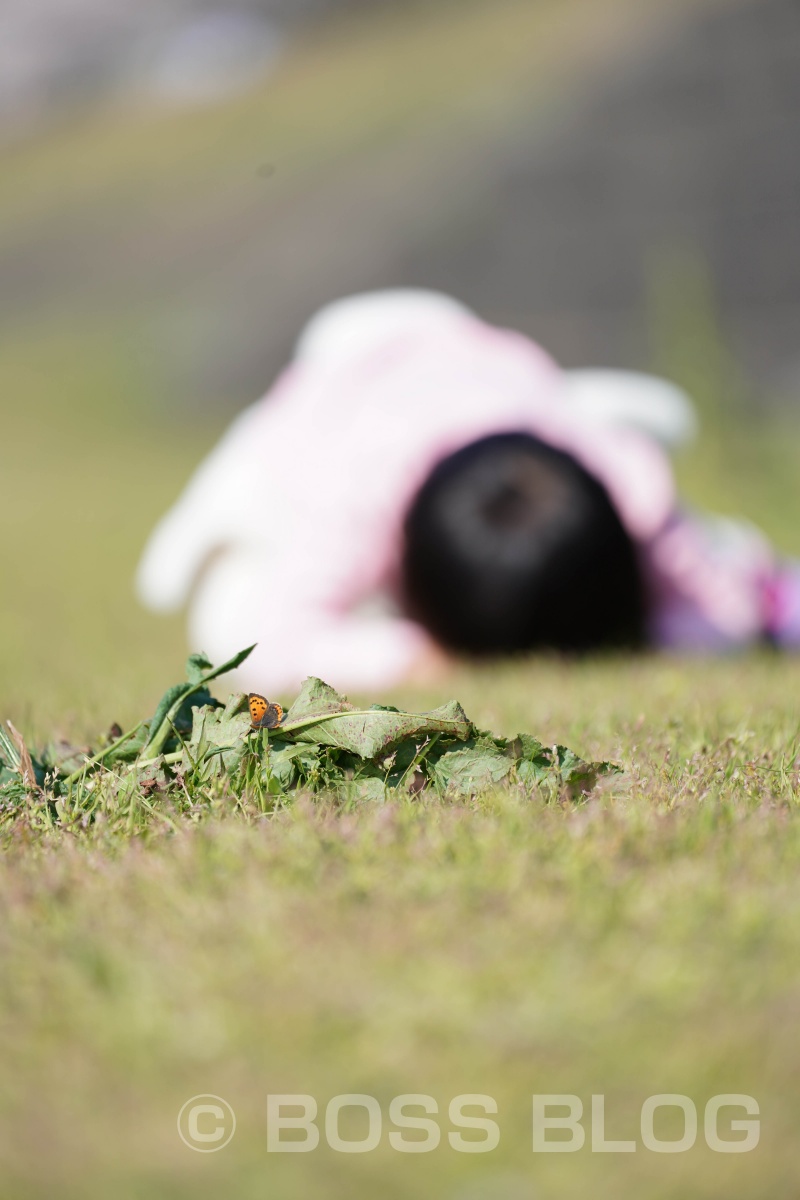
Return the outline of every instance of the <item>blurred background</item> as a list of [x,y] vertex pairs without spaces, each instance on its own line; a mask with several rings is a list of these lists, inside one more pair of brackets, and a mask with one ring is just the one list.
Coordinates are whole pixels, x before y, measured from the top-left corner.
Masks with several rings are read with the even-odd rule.
[[452,291],[489,320],[523,329],[568,366],[618,366],[660,371],[689,388],[701,410],[705,437],[678,466],[689,497],[713,508],[747,513],[787,551],[800,552],[796,497],[800,363],[800,12],[796,0],[301,0],[140,0],[4,0],[0,13],[0,387],[2,403],[0,702],[36,731],[58,713],[94,729],[114,696],[119,721],[135,716],[181,666],[183,624],[138,611],[129,582],[145,536],[234,412],[264,392],[285,360],[300,326],[320,304],[349,291],[400,284]]
[[[713,510],[750,516],[783,550],[800,555],[800,3],[791,0],[0,0],[0,709],[36,744],[63,730],[74,740],[141,719],[184,670],[184,619],[155,618],[136,606],[131,579],[146,536],[233,415],[269,387],[302,325],[320,304],[353,290],[408,284],[450,290],[488,319],[525,330],[567,366],[614,366],[659,371],[688,388],[700,409],[703,436],[677,463],[686,497]],[[33,1183],[18,1196],[357,1195],[519,1200],[558,1195],[702,1197],[796,1195],[797,837],[769,790],[782,762],[797,788],[797,669],[754,658],[710,671],[652,660],[462,672],[452,689],[481,726],[512,734],[520,728],[632,766],[616,822],[613,809],[460,823],[445,810],[415,835],[384,823],[384,810],[317,831],[304,814],[285,839],[241,826],[169,842],[152,867],[136,842],[128,854],[38,845],[2,893],[2,942],[18,946],[3,973],[8,1054],[0,1080],[10,1116],[0,1129]],[[353,1086],[386,1098],[413,1087],[446,1098],[475,1089],[500,1098],[505,1153],[479,1177],[471,1156],[393,1160],[330,1155],[264,1165],[262,1108],[267,1091],[315,1090],[321,1101]],[[751,1092],[764,1101],[764,1158],[608,1156],[530,1162],[528,1095],[550,1089],[612,1095],[609,1137],[633,1136],[619,1121],[652,1092]],[[237,1157],[184,1155],[173,1122],[183,1100],[206,1089],[237,1101]]]

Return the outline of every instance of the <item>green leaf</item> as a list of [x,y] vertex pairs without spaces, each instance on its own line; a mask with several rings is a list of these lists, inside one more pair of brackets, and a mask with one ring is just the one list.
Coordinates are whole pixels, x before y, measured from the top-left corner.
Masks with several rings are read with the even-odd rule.
[[108,765],[120,762],[131,762],[142,752],[148,740],[150,726],[149,722],[142,722],[140,726],[119,746],[104,753],[102,760],[104,764]]
[[213,666],[209,659],[202,653],[197,653],[192,655],[187,659],[186,668],[186,673],[187,679],[190,683],[195,684],[199,683],[203,680],[204,674],[210,670],[213,670]]
[[181,769],[186,772],[197,766],[210,763],[209,777],[214,777],[224,772],[233,772],[239,768],[245,755],[252,752],[246,737],[250,727],[250,719],[248,713],[230,713],[227,708],[202,706],[193,708],[193,723],[191,735],[185,746]]
[[19,781],[19,775],[17,771],[11,768],[0,758],[0,788],[4,787],[6,784]]
[[[263,813],[275,810],[274,798],[299,788],[313,793],[334,792],[343,803],[383,802],[392,790],[416,793],[429,782],[452,796],[468,797],[510,783],[577,799],[591,789],[599,777],[617,770],[610,762],[588,763],[564,746],[547,747],[528,733],[509,740],[476,729],[456,701],[426,713],[408,713],[383,704],[360,710],[319,678],[308,678],[278,729],[252,731],[244,695],[232,694],[224,706],[209,693],[208,683],[243,663],[254,647],[249,647],[215,668],[204,655],[192,654],[186,665],[187,680],[166,690],[153,715],[106,745],[101,738],[91,759],[84,748],[53,743],[31,768],[40,787],[47,769],[59,821],[111,810],[124,814],[128,829],[135,830],[145,808],[155,812],[160,797],[181,808],[210,798],[202,789],[211,781],[222,781],[226,793],[246,798]],[[0,725],[0,785],[6,807],[27,795],[20,773],[22,739]]]
[[387,753],[395,746],[409,740],[417,742],[436,733],[443,733],[459,740],[466,740],[472,732],[472,726],[460,705],[453,701],[429,713],[419,714],[404,713],[392,707],[377,705],[368,710],[357,710],[340,694],[315,676],[303,682],[300,693],[288,712],[279,730],[282,737],[318,745],[334,747],[369,761]]
[[514,769],[514,760],[491,738],[483,736],[470,739],[464,746],[445,750],[432,765],[432,776],[437,785],[449,793],[458,796],[469,796],[488,790],[504,782]]
[[561,791],[566,790],[574,799],[591,791],[601,776],[619,773],[621,769],[615,764],[608,762],[586,762],[567,747],[558,745],[548,749],[529,735],[519,735],[511,745],[515,749],[521,746],[523,751],[517,762],[517,779],[526,787],[536,788],[545,785],[550,785]]
[[542,761],[548,754],[547,748],[536,738],[529,734],[521,733],[509,744],[512,751],[517,758],[531,762]]
[[305,721],[312,717],[355,710],[355,706],[349,703],[347,699],[319,678],[311,676],[304,681],[297,697],[286,714],[281,729],[288,727],[297,722]]
[[[184,697],[193,689],[191,684],[183,683],[172,686],[164,693],[159,702],[150,724],[151,735],[144,746],[149,747],[155,740],[155,735],[163,726],[168,715],[173,711],[173,707],[180,704]],[[168,734],[172,732],[171,728],[167,725]]]
[[382,779],[365,777],[357,779],[348,784],[347,791],[348,799],[362,803],[383,804],[387,801],[387,788]]
[[572,795],[576,796],[590,792],[595,786],[600,777],[621,773],[621,767],[608,761],[594,762],[586,762],[565,746],[555,746],[557,763],[563,787],[569,790]]
[[186,699],[198,691],[214,679],[240,666],[252,652],[256,645],[252,645],[235,655],[220,666],[215,668],[210,665],[205,669],[208,660],[203,655],[192,655],[187,662],[187,673],[190,677],[188,683],[175,685],[166,692],[160,701],[150,725],[150,736],[144,748],[152,758],[160,753],[172,734],[177,714]]
[[173,725],[178,733],[188,735],[193,727],[193,711],[199,707],[207,707],[212,709],[223,708],[221,702],[215,699],[205,686],[200,686],[199,690],[193,692],[184,699],[177,710],[173,719]]
[[[324,775],[329,778],[334,774],[334,765],[328,761],[323,763],[323,755],[328,756],[317,747],[300,743],[282,743],[276,744],[271,742],[269,750],[269,765],[274,777],[278,779],[284,791],[288,791],[294,786],[308,785],[314,787],[316,781]],[[339,771],[340,780],[344,778],[343,773]]]
[[255,648],[255,643],[233,656],[221,665],[217,667],[213,667],[209,664],[207,669],[198,672],[195,668],[200,660],[207,662],[203,655],[194,655],[187,662],[187,676],[190,671],[189,663],[194,663],[191,669],[194,679],[190,677],[190,681],[198,685],[206,684],[217,678],[238,668],[249,656]]

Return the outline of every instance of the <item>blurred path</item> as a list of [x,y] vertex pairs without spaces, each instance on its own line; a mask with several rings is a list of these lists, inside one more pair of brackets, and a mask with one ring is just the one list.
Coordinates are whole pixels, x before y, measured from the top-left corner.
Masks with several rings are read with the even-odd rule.
[[240,403],[261,391],[284,360],[298,327],[316,306],[343,292],[401,282],[454,290],[492,319],[527,328],[567,363],[649,364],[648,295],[653,271],[676,250],[709,265],[747,365],[762,378],[792,379],[800,289],[797,154],[800,11],[795,0],[686,0],[642,5],[638,0],[499,0],[402,16],[379,13],[309,36],[260,93],[196,115],[107,114],[6,156],[0,211],[0,323],[10,327],[61,318],[122,322],[177,392]]

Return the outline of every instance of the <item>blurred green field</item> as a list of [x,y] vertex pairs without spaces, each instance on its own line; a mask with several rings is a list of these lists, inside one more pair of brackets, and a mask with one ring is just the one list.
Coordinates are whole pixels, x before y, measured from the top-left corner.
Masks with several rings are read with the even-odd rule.
[[[622,764],[626,773],[587,803],[567,807],[501,794],[464,806],[424,802],[339,811],[322,802],[248,824],[223,813],[130,842],[104,833],[33,835],[21,819],[0,858],[0,1158],[3,1196],[177,1200],[190,1196],[443,1197],[454,1200],[602,1197],[794,1197],[800,1111],[798,1044],[800,662],[763,653],[710,662],[650,657],[569,664],[547,659],[482,670],[458,668],[435,688],[408,688],[387,699],[420,710],[457,696],[477,724],[511,736],[521,729]],[[6,288],[0,347],[3,465],[0,481],[0,708],[34,743],[60,731],[76,740],[150,712],[164,687],[183,675],[183,621],[157,619],[137,609],[130,582],[142,541],[242,397],[217,394],[202,408],[177,399],[160,332],[201,285],[212,289],[227,254],[245,252],[258,203],[250,194],[257,165],[278,156],[294,168],[276,179],[269,210],[276,221],[330,177],[371,172],[376,145],[392,153],[431,131],[430,154],[458,128],[493,130],[523,85],[535,93],[531,29],[543,21],[556,41],[536,40],[536,60],[551,81],[562,67],[552,45],[570,42],[561,6],[509,3],[506,21],[491,22],[487,5],[468,5],[456,25],[431,13],[401,36],[381,19],[308,42],[263,95],[197,114],[114,114],[75,124],[7,153],[0,197],[0,245],[21,255],[20,289]],[[702,407],[707,435],[677,466],[688,499],[714,509],[751,516],[785,551],[800,554],[796,479],[800,432],[790,416],[729,419],[729,370],[713,320],[691,290],[654,303],[655,363],[691,386]],[[384,1144],[373,1154],[267,1155],[266,1095],[276,1092],[373,1094],[383,1105],[402,1092],[431,1093],[444,1113],[452,1096],[478,1091],[498,1100],[501,1144],[491,1155],[401,1155]],[[642,1101],[654,1093],[685,1093],[701,1108],[717,1092],[749,1093],[761,1104],[762,1144],[747,1156],[713,1154],[701,1144],[685,1155],[531,1154],[531,1094],[605,1094],[610,1138],[635,1138]],[[176,1136],[177,1111],[193,1094],[220,1094],[237,1112],[236,1138],[221,1154],[195,1155]],[[593,28],[615,37],[636,6],[618,3]],[[212,246],[199,281],[192,265],[204,243]]]
[[[795,1188],[798,1091],[798,786],[800,664],[765,657],[704,667],[664,661],[590,663],[567,670],[556,662],[462,674],[449,682],[476,720],[507,732],[523,727],[620,760],[628,774],[586,805],[552,806],[505,794],[463,806],[415,801],[337,812],[319,801],[252,824],[225,817],[128,844],[102,833],[30,838],[22,822],[0,865],[0,1052],[2,1056],[0,1143],[5,1196],[22,1197],[357,1196],[529,1197],[790,1197]],[[701,1113],[701,1141],[686,1154],[532,1154],[531,1094],[605,1096],[609,1138],[636,1138],[642,1102],[655,1093],[688,1095]],[[387,1124],[380,1149],[366,1155],[266,1153],[268,1094],[311,1094],[321,1106],[344,1092],[378,1098]],[[761,1145],[745,1156],[714,1154],[702,1142],[702,1110],[710,1097],[724,1093],[750,1094],[761,1107]],[[203,1092],[222,1097],[237,1113],[236,1137],[220,1154],[196,1155],[178,1139],[175,1119],[184,1102]],[[408,1092],[434,1096],[445,1143],[431,1154],[408,1156],[388,1147],[390,1098]],[[448,1101],[465,1093],[487,1094],[497,1101],[501,1144],[486,1155],[460,1155],[446,1144]],[[682,1132],[665,1117],[657,1135],[676,1139]],[[428,704],[439,696],[417,693],[402,698]],[[365,1136],[356,1120],[341,1136]]]

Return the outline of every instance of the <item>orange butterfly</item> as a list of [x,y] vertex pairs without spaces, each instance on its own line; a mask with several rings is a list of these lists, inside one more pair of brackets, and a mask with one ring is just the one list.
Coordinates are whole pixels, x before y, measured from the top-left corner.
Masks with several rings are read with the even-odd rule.
[[250,693],[248,697],[248,704],[252,728],[257,729],[264,728],[269,730],[279,726],[283,718],[284,713],[280,704],[268,702],[266,698],[260,694]]

